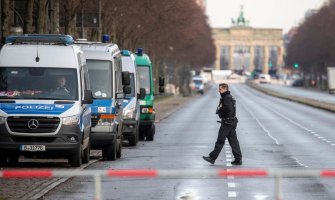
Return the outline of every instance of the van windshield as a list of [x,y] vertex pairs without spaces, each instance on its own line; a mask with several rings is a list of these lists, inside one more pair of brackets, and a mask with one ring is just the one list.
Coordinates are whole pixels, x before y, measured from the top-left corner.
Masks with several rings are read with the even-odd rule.
[[196,85],[200,85],[204,83],[203,82],[202,80],[193,80],[193,81]]
[[76,69],[59,68],[33,67],[0,67],[0,99],[39,99],[62,100],[78,100],[78,91],[77,76]]
[[150,92],[150,72],[149,67],[138,67],[139,76],[140,88],[145,88],[146,92],[146,94],[149,94]]
[[111,71],[112,71],[111,61],[97,60],[87,60],[87,64],[89,75],[91,87],[94,98],[98,99],[105,98],[112,98],[112,87],[113,89],[112,80],[112,75]]

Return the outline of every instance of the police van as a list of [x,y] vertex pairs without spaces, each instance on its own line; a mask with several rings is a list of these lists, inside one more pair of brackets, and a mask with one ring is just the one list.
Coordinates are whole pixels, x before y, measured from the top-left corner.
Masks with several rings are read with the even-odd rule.
[[[117,45],[115,44],[103,42],[104,43],[96,42],[85,42],[80,41],[75,42],[82,47],[87,60],[87,64],[92,90],[94,100],[92,106],[92,129],[91,138],[92,148],[97,149],[101,149],[103,158],[107,160],[115,160],[121,157],[122,147],[123,111],[122,106],[122,102],[126,94],[131,93],[129,85],[130,81],[129,73],[125,72],[122,72],[121,53]],[[108,41],[108,37],[104,40]]]
[[63,35],[25,35],[7,37],[6,43],[3,47],[0,54],[0,160],[2,165],[14,165],[18,163],[20,154],[26,157],[56,157],[67,158],[72,167],[77,167],[89,161],[90,150],[91,112],[92,95],[85,58],[80,47],[73,45],[73,40],[71,36]]
[[145,96],[145,88],[140,89],[139,86],[138,71],[137,73],[135,58],[131,52],[127,50],[121,50],[122,58],[122,71],[129,72],[130,76],[130,83],[131,93],[127,94],[123,102],[123,137],[129,141],[129,146],[136,146],[139,139],[139,126],[140,110],[139,99],[143,99]]

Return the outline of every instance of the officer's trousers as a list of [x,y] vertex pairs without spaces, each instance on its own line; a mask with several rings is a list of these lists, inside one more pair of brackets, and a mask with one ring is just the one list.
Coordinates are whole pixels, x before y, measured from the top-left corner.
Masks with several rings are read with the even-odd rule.
[[209,155],[212,159],[216,160],[220,153],[225,143],[226,138],[228,138],[228,141],[232,149],[232,152],[236,160],[240,160],[242,159],[242,155],[238,139],[237,138],[236,132],[237,122],[235,124],[229,125],[221,123],[221,125],[219,131],[217,140],[214,149]]

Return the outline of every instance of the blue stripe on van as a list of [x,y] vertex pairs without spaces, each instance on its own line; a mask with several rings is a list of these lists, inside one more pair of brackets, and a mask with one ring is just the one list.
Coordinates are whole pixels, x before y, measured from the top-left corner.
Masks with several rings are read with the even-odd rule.
[[116,111],[115,107],[112,107],[113,105],[114,100],[112,99],[95,99],[94,98],[93,103],[91,106],[92,114],[112,114],[116,113]]
[[0,110],[8,114],[38,114],[55,115],[59,115],[63,113],[69,109],[74,105],[72,104],[23,104],[15,104],[9,103],[11,104],[5,103],[1,103],[0,106]]

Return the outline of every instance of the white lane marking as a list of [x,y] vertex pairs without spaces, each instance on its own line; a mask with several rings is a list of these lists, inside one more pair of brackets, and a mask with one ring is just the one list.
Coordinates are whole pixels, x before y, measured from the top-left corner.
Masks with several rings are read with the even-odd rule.
[[304,164],[303,164],[300,162],[299,162],[297,158],[293,157],[290,157],[295,160],[296,163],[300,166],[304,166]]
[[284,115],[273,109],[272,110],[270,105],[269,107],[269,104],[264,102],[263,100],[264,103],[268,108],[270,110],[283,118],[294,124],[304,130],[308,132],[315,132],[311,130],[295,121],[289,118]]
[[232,152],[229,150],[226,151],[227,155],[228,154]]
[[335,144],[331,144],[331,146],[335,146]]
[[320,136],[317,138],[322,139],[325,137]]
[[321,136],[318,134],[314,134],[314,136],[319,137],[317,136]]
[[226,166],[228,167],[232,167],[232,164],[231,163],[227,163]]
[[237,197],[237,193],[234,191],[229,191],[228,193],[228,197],[231,198],[236,198]]
[[331,143],[331,141],[326,141],[327,143]]
[[226,159],[227,162],[232,162],[232,159]]
[[274,140],[276,145],[279,145],[279,143],[277,139],[273,136],[272,135],[269,130],[267,130],[254,114],[253,115],[252,111],[249,110],[245,105],[241,104],[244,108],[254,119],[264,131],[265,132],[266,132],[269,137],[273,140]]
[[325,141],[328,139],[324,138],[321,140]]
[[230,154],[226,155],[226,158],[231,158],[232,156],[233,155],[228,155]]
[[228,182],[228,188],[235,188],[236,187],[236,183],[232,182]]

